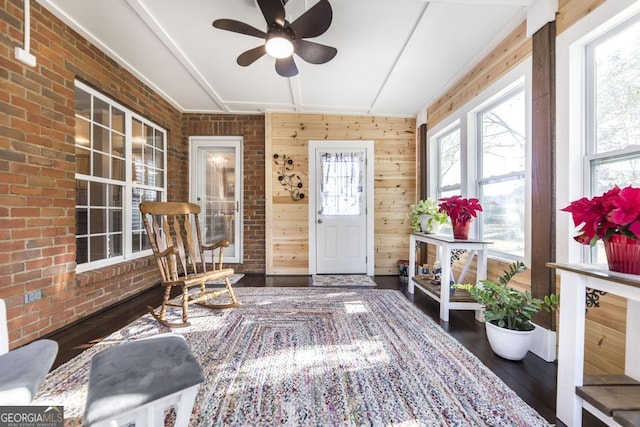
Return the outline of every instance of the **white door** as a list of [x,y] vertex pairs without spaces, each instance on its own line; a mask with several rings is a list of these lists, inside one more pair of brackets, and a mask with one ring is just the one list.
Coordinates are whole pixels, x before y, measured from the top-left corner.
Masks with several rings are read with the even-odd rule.
[[367,199],[366,148],[347,148],[343,149],[316,147],[315,152],[315,194],[316,274],[367,274]]
[[[223,251],[225,263],[242,263],[242,162],[242,137],[190,137],[190,201],[201,206],[200,221],[204,244],[211,244],[220,240],[229,240],[230,246]],[[205,256],[210,257],[210,252]]]

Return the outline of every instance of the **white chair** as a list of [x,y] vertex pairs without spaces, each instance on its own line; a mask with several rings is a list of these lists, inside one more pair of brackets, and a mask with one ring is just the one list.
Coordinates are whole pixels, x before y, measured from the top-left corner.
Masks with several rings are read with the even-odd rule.
[[5,300],[0,299],[0,406],[20,406],[30,404],[50,369],[56,357],[58,350],[57,342],[47,339],[38,340],[19,348],[9,351],[9,340]]

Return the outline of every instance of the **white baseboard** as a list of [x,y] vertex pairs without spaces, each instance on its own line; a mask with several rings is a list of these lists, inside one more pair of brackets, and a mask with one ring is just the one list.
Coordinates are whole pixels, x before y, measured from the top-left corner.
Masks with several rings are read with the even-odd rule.
[[552,362],[556,360],[556,332],[537,325],[536,324],[533,340],[529,350],[547,362]]

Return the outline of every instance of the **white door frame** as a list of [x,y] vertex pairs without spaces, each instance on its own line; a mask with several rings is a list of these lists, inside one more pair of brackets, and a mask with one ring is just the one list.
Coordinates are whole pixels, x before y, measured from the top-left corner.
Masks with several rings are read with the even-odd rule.
[[308,177],[309,185],[308,205],[309,227],[309,274],[314,275],[317,273],[317,263],[316,258],[317,254],[316,223],[315,221],[317,209],[316,196],[317,187],[316,182],[316,149],[320,148],[327,149],[340,149],[342,150],[352,148],[364,149],[366,156],[366,234],[366,254],[367,258],[366,265],[366,274],[372,277],[375,273],[374,242],[374,156],[374,140],[310,140],[308,155],[309,173]]
[[[243,165],[243,136],[189,136],[189,201],[196,204],[200,205],[197,200],[196,187],[194,181],[194,173],[197,175],[202,175],[204,171],[194,170],[197,164],[197,152],[199,147],[234,147],[236,151],[236,162],[235,166],[236,182],[236,205],[235,238],[236,252],[235,256],[224,256],[225,263],[243,263],[243,203],[244,197],[243,192],[244,186],[243,182],[244,178]],[[209,251],[207,257],[211,256]]]

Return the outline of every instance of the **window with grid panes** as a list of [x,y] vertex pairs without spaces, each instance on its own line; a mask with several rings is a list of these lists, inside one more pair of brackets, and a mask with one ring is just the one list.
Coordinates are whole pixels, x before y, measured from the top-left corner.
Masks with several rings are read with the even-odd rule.
[[164,200],[166,191],[166,131],[84,84],[76,82],[76,129],[75,142],[76,166],[76,262],[80,271],[111,264],[139,256],[150,248],[144,232],[138,207],[143,200],[156,201]]
[[478,197],[483,208],[480,224],[480,234],[484,240],[492,241],[492,250],[519,257],[525,257],[525,190],[526,146],[526,107],[524,86],[520,85],[476,113],[476,137],[478,144],[478,172],[477,181]]
[[[586,115],[585,119],[587,140],[585,162],[585,194],[591,196],[600,195],[615,185],[622,187],[630,185],[640,185],[640,15],[637,15],[603,35],[586,46]],[[604,263],[606,259],[601,240],[589,254],[592,262]]]
[[448,197],[456,194],[460,194],[461,190],[461,135],[460,126],[457,122],[452,128],[447,129],[435,137],[437,170],[436,179],[436,198]]

